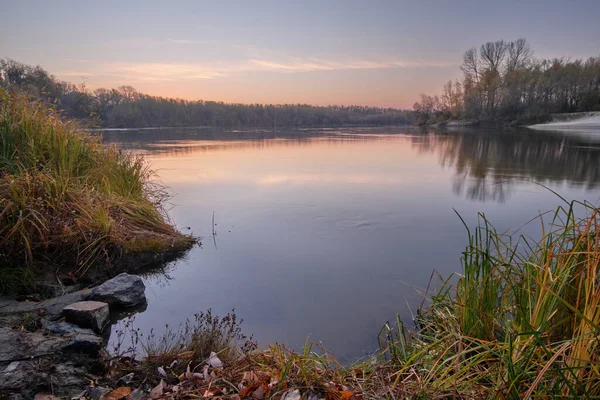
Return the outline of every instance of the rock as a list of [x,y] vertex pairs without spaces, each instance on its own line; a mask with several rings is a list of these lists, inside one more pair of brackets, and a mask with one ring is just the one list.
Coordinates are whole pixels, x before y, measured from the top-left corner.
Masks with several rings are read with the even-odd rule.
[[146,302],[145,291],[145,286],[142,279],[139,276],[122,273],[93,289],[90,299],[108,303],[111,307],[131,307]]
[[105,328],[109,321],[109,305],[106,303],[98,301],[81,301],[69,305],[63,309],[63,314],[68,322],[70,322],[84,328],[89,328],[99,333]]
[[62,311],[67,305],[80,301],[87,300],[92,293],[90,289],[85,289],[40,302],[28,302],[24,301],[20,302],[12,300],[8,300],[0,299],[0,315],[10,315],[32,313],[44,316],[49,319],[60,319]]
[[95,355],[99,353],[103,346],[103,341],[101,337],[92,333],[89,334],[77,333],[69,337],[69,341],[63,348],[63,352],[74,353],[87,354],[91,355]]
[[128,400],[139,400],[147,398],[147,392],[140,388],[138,388],[130,393],[128,397]]
[[101,387],[89,386],[86,390],[83,397],[87,399],[94,400],[98,400],[104,396],[105,395],[111,392],[111,389]]
[[94,334],[93,330],[83,328],[64,321],[50,321],[44,320],[42,323],[42,328],[52,333],[65,336],[70,336],[78,333],[85,334]]
[[59,335],[61,335],[68,340],[62,349],[63,352],[88,354],[95,355],[100,351],[103,345],[103,339],[91,330],[82,328],[72,324],[62,321],[43,321],[43,328],[52,333]]
[[122,386],[126,386],[130,384],[133,380],[134,376],[135,376],[133,372],[119,378],[118,382],[118,385]]
[[0,328],[0,360],[5,360],[7,361],[42,357],[52,353],[61,348],[66,341],[63,337],[47,336],[39,332],[27,332],[15,330],[8,328]]

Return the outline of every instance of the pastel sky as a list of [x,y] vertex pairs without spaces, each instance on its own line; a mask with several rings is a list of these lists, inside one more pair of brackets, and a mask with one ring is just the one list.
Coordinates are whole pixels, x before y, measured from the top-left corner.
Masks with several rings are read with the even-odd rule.
[[600,55],[600,0],[496,0],[334,1],[320,0],[172,1],[0,0],[0,58],[6,57],[30,64],[39,64],[61,79],[86,85],[91,88],[130,85],[143,92],[160,96],[248,103],[355,104],[411,108],[421,92],[437,93],[444,82],[460,76],[459,68],[464,50],[490,40],[528,38],[538,57],[559,57],[583,58]]

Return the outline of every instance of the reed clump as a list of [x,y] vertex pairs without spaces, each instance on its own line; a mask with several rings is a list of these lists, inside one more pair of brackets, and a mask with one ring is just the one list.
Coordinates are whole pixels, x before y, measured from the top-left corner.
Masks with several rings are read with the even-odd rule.
[[[126,253],[145,252],[160,253],[185,250],[196,241],[193,237],[179,233],[169,220],[162,207],[167,197],[161,187],[151,182],[152,172],[142,158],[102,144],[100,138],[90,135],[74,121],[65,121],[57,111],[24,95],[0,90],[0,258],[4,276],[0,285],[0,291],[16,289],[21,282],[10,279],[8,271],[22,270],[38,263],[66,267],[75,277],[82,277],[94,263],[103,262],[107,264]],[[11,276],[23,276],[20,272]]]
[[[193,373],[205,368],[207,350],[179,364],[179,369],[161,377],[156,371],[149,380],[155,386],[162,379],[159,398],[204,396],[217,398],[330,399],[499,399],[600,398],[600,255],[598,231],[600,224],[600,210],[586,203],[575,202],[540,216],[541,240],[499,234],[483,214],[474,230],[468,230],[469,243],[462,255],[462,272],[446,279],[440,278],[436,288],[429,290],[412,324],[405,324],[399,317],[394,324],[386,323],[379,335],[380,351],[371,357],[351,365],[342,365],[329,353],[315,344],[308,343],[297,353],[277,344],[261,351],[228,351],[223,368],[207,378]],[[143,361],[126,362],[129,369],[136,370],[157,358],[157,351],[151,351]],[[161,366],[177,359],[173,351],[164,351]],[[144,377],[149,377],[153,366],[145,369]],[[183,373],[182,366],[191,368],[191,374]],[[222,352],[224,348],[216,346],[214,352]]]
[[392,384],[429,397],[470,393],[485,398],[600,398],[600,288],[599,209],[585,203],[573,202],[541,217],[542,239],[534,242],[522,236],[517,239],[499,234],[484,215],[480,215],[480,225],[473,231],[469,231],[469,243],[462,257],[463,270],[455,284],[446,279],[429,298],[430,304],[420,310],[417,320],[418,330],[412,333],[399,321],[396,328],[386,325],[380,337],[388,360],[397,366],[397,377]]

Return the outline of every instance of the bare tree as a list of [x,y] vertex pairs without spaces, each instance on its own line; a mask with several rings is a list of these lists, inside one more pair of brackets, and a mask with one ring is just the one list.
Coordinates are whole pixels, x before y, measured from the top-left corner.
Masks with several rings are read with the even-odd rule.
[[508,44],[508,51],[507,70],[511,71],[514,70],[526,67],[530,64],[533,52],[529,44],[526,39],[521,38]]
[[464,74],[466,78],[470,79],[472,82],[479,83],[479,77],[480,69],[478,56],[476,48],[471,48],[464,53],[463,58],[463,63],[460,67]]
[[484,66],[488,69],[495,72],[499,72],[501,70],[502,64],[507,55],[508,45],[502,40],[494,42],[488,42],[482,45],[481,44],[480,53],[481,60]]

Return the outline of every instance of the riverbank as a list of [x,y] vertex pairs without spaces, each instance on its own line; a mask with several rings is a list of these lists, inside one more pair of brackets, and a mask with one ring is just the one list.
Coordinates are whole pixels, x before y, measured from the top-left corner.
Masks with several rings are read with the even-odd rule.
[[[386,323],[379,334],[380,350],[371,357],[350,365],[343,365],[317,344],[308,343],[297,352],[277,344],[261,351],[243,334],[236,316],[231,313],[220,319],[209,312],[200,314],[180,327],[169,330],[163,336],[143,335],[130,324],[116,335],[131,337],[132,345],[126,349],[116,346],[111,355],[101,351],[78,375],[88,378],[84,386],[59,387],[76,398],[151,399],[175,398],[286,399],[475,398],[551,398],[593,398],[600,395],[600,345],[597,340],[600,333],[600,250],[597,230],[600,225],[600,210],[590,204],[573,202],[544,215],[543,235],[538,243],[500,235],[482,214],[479,226],[468,230],[469,242],[462,256],[462,270],[456,279],[441,277],[433,280],[413,321]],[[102,300],[93,289],[76,292],[67,300],[19,305],[31,311],[44,308],[50,316],[73,300],[91,299]],[[51,377],[45,376],[45,391],[53,390]],[[58,353],[71,354],[63,347]],[[41,325],[47,331],[47,321]],[[60,318],[69,316],[62,311]]]
[[119,271],[128,270],[140,260],[184,252],[197,242],[197,238],[178,232],[163,209],[167,196],[163,188],[152,181],[153,173],[142,159],[113,147],[103,145],[100,138],[90,135],[74,121],[65,121],[59,112],[38,101],[31,101],[27,96],[0,90],[0,294],[14,294],[35,291],[36,281],[44,281],[72,283],[85,279],[99,281]]
[[585,113],[553,114],[552,121],[547,123],[531,125],[528,128],[539,130],[580,130],[585,129],[596,130],[600,130],[600,112],[587,112]]

